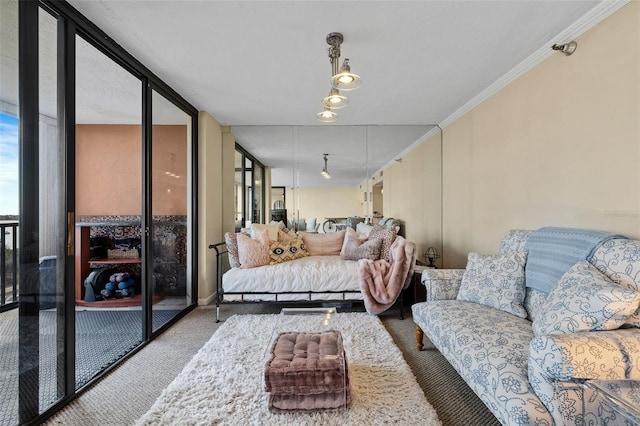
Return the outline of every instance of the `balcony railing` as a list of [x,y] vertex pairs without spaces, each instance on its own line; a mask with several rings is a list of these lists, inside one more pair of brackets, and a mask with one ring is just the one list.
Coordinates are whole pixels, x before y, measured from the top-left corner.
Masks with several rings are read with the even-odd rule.
[[19,223],[11,221],[0,222],[0,313],[18,307],[17,299],[18,295],[17,276],[17,232]]

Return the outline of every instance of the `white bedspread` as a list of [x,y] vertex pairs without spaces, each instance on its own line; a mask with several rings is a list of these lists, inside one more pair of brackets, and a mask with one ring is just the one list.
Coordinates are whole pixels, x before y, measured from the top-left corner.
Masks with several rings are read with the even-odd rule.
[[[345,300],[362,300],[358,276],[357,261],[342,260],[340,256],[310,256],[279,264],[246,269],[234,268],[226,272],[223,276],[223,288],[225,292],[225,300],[239,300],[239,296],[229,295],[228,292],[257,292],[284,293],[294,291],[313,291],[314,293],[310,298],[308,294],[286,295],[279,295],[277,300],[343,300],[343,294],[321,293],[325,291],[354,291],[358,293],[345,295]],[[243,300],[276,300],[274,295],[260,294],[256,295],[245,296]]]

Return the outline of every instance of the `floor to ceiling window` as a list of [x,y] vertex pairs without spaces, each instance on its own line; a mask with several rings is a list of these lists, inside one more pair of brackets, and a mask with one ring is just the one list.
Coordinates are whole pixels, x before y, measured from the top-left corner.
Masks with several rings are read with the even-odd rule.
[[39,423],[89,385],[115,363],[165,329],[172,321],[196,305],[195,222],[197,111],[124,50],[64,2],[25,2],[2,0],[0,10],[0,232],[0,426]]

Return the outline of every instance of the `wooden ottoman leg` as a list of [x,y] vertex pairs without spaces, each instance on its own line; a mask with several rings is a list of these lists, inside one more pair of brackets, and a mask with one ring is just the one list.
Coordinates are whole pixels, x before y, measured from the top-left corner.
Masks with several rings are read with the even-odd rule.
[[418,351],[422,351],[423,347],[423,330],[419,327],[421,326],[416,325],[415,328],[415,332],[417,347]]

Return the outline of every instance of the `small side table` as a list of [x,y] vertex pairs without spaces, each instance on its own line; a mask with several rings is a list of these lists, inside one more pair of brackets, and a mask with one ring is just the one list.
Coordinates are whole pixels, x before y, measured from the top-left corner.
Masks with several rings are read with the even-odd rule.
[[414,274],[412,279],[413,293],[413,303],[417,303],[426,301],[426,291],[425,287],[422,283],[422,273],[427,269],[435,269],[435,267],[425,266],[427,265],[416,264],[414,268]]
[[610,425],[636,425],[640,424],[640,380],[624,379],[618,380],[589,380],[584,383],[585,390],[592,390],[614,414],[619,414],[620,418],[614,422],[606,423]]

